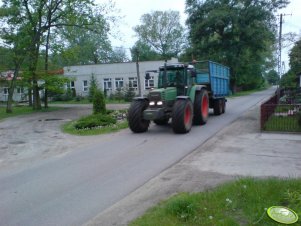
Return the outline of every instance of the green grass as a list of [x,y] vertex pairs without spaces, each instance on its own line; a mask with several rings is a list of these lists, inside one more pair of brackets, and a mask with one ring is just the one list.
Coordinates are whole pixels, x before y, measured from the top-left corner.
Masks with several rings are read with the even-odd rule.
[[[290,207],[301,217],[301,180],[293,179],[269,179],[263,180],[247,178],[222,185],[212,190],[194,194],[182,193],[172,197],[147,211],[144,215],[129,224],[131,226],[211,226],[215,225],[220,226],[260,225],[270,226],[275,225],[280,225],[268,217],[266,213],[266,209],[272,206],[278,205]],[[300,225],[300,221],[291,225]]]
[[11,113],[6,113],[6,107],[0,107],[0,120],[10,117],[18,116],[20,115],[29,114],[37,112],[45,112],[54,111],[60,109],[59,107],[52,107],[46,108],[48,109],[43,108],[40,110],[33,110],[32,107],[26,106],[14,106],[12,110],[14,111]]
[[298,116],[296,115],[292,116],[288,116],[284,117],[278,116],[271,116],[264,126],[264,130],[267,131],[271,131],[290,132],[301,132],[301,128],[298,124]]
[[237,97],[244,96],[252,94],[256,92],[262,91],[267,89],[267,87],[262,87],[264,88],[260,88],[252,90],[238,92],[229,96],[229,98],[233,97]]
[[62,131],[69,134],[83,136],[96,135],[109,133],[116,132],[122,129],[128,128],[128,124],[126,120],[125,121],[117,123],[113,125],[105,126],[100,128],[84,129],[77,129],[76,130],[75,125],[77,121],[72,121],[62,125]]

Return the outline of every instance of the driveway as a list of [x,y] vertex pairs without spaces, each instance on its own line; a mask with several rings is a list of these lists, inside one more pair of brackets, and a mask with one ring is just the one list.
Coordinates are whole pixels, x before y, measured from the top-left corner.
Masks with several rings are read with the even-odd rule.
[[[0,121],[0,137],[1,141],[0,146],[0,170],[15,168],[23,168],[30,165],[36,161],[54,156],[66,154],[67,152],[72,151],[72,147],[76,147],[90,141],[92,138],[84,137],[80,137],[80,142],[77,136],[68,135],[61,132],[60,126],[65,123],[70,121],[92,113],[92,105],[75,105],[58,104],[54,106],[63,108],[61,110],[50,112],[42,112],[10,118]],[[128,108],[129,104],[108,104],[106,108],[115,110]]]

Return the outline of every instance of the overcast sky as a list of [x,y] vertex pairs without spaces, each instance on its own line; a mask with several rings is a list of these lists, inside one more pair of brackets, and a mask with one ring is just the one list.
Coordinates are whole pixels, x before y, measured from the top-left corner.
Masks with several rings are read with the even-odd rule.
[[[131,48],[134,44],[137,39],[134,32],[132,28],[140,23],[140,18],[143,14],[158,10],[164,11],[167,10],[172,10],[179,11],[181,15],[181,21],[183,25],[185,24],[186,16],[184,12],[185,8],[185,0],[115,0],[116,8],[120,9],[120,14],[124,16],[123,20],[119,27],[120,34],[123,40],[112,40],[112,46],[122,46],[126,48]],[[293,14],[282,17],[284,18],[283,29],[283,33],[294,32],[301,35],[301,0],[291,0],[291,2],[286,9],[279,10],[279,13],[288,14]],[[282,55],[283,55],[283,59],[286,63],[286,70],[288,69],[287,60],[288,49],[284,49]],[[105,2],[108,0],[95,0],[101,2]]]

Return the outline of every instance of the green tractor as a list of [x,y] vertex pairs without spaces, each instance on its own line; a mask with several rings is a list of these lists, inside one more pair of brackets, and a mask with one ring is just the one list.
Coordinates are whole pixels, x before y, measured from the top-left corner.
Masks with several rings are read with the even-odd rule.
[[[196,84],[196,70],[193,65],[185,64],[166,64],[158,69],[158,88],[154,89],[150,91],[148,97],[139,97],[134,99],[128,111],[128,120],[130,129],[135,133],[141,133],[147,131],[151,121],[158,125],[164,125],[168,123],[171,118],[172,130],[176,133],[186,133],[190,131],[193,124],[198,125],[202,125],[206,123],[208,118],[209,104],[208,85],[200,84]],[[145,78],[149,79],[150,75],[147,72]],[[152,73],[156,71],[148,71]]]

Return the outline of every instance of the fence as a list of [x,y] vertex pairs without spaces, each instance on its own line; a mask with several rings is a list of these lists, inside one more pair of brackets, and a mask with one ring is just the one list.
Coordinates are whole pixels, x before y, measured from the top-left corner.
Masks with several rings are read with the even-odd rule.
[[301,132],[301,104],[297,103],[294,103],[294,101],[289,101],[290,104],[278,104],[279,100],[275,94],[267,101],[261,105],[261,130],[269,131],[294,132]]

